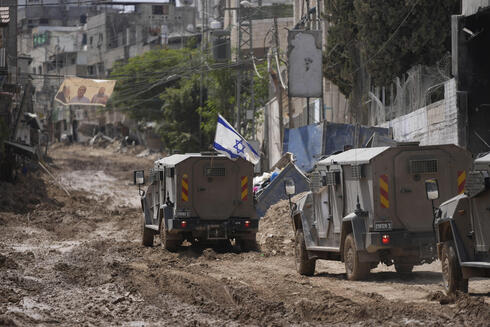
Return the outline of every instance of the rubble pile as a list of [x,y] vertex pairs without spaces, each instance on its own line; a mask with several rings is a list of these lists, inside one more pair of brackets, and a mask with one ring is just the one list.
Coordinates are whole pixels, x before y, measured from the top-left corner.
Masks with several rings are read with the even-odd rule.
[[19,175],[14,183],[0,181],[0,212],[26,213],[30,211],[40,203],[53,202],[48,197],[46,189],[46,183],[41,174],[38,170],[37,172],[29,172]]
[[107,136],[100,132],[99,132],[91,138],[87,144],[95,148],[101,148],[109,150],[115,153],[119,153],[126,154],[135,155],[139,158],[153,157],[157,158],[161,155],[152,150],[147,148],[136,141],[128,137],[118,137],[112,138]]
[[[257,234],[257,240],[261,247],[261,251],[265,254],[270,255],[293,255],[294,251],[294,232],[291,223],[289,204],[289,200],[282,200],[271,206],[259,223],[259,231]],[[304,193],[293,196],[292,201],[296,201],[307,194],[305,193]]]

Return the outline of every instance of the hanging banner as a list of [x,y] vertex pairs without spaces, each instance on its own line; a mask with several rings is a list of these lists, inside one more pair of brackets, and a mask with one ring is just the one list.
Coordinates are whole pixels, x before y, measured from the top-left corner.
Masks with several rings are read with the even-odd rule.
[[116,81],[114,80],[103,80],[89,79],[74,77],[69,77],[64,80],[55,97],[56,101],[64,105],[75,105],[98,106],[106,106],[108,100],[113,92]]

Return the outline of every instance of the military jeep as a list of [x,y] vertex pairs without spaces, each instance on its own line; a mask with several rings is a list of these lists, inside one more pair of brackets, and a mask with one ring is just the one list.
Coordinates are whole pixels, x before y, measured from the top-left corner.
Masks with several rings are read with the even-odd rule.
[[[448,197],[458,194],[460,187],[460,175],[471,167],[471,153],[454,145],[420,146],[415,143],[406,143],[395,146],[352,149],[320,160],[310,175],[311,191],[293,205],[292,222],[295,233],[295,251],[297,272],[304,275],[314,275],[316,259],[339,260],[344,262],[348,280],[363,280],[370,271],[381,262],[387,265],[394,265],[398,273],[410,273],[415,265],[433,262],[436,258],[436,250],[431,205],[426,201],[424,181],[429,178],[445,178],[441,184],[441,194]],[[292,194],[292,188],[286,186],[286,193]]]
[[[471,172],[469,172],[464,192],[442,203],[435,213],[435,226],[437,238],[437,248],[438,256],[441,262],[444,287],[449,294],[458,291],[468,292],[468,278],[477,277],[490,277],[490,153],[475,160]],[[439,197],[438,190],[438,182],[433,180],[426,181],[427,196],[430,200]]]
[[[258,220],[256,216],[252,189],[254,168],[252,163],[242,159],[231,160],[224,156],[213,152],[192,154],[177,154],[155,161],[153,169],[149,173],[149,184],[146,190],[141,193],[141,199],[143,214],[141,225],[143,246],[153,246],[154,235],[159,235],[162,246],[171,251],[175,251],[184,240],[202,245],[217,245],[226,246],[232,239],[244,250],[252,250],[256,248],[256,233],[258,229]],[[135,171],[135,183],[138,184],[137,177],[142,175],[142,171]],[[140,178],[139,182],[143,182],[144,178]]]

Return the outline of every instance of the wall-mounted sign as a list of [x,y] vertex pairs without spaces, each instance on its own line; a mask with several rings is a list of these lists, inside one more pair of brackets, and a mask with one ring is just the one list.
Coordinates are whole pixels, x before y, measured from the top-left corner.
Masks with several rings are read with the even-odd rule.
[[292,97],[322,97],[322,44],[321,31],[303,30],[293,30],[288,32],[288,94]]

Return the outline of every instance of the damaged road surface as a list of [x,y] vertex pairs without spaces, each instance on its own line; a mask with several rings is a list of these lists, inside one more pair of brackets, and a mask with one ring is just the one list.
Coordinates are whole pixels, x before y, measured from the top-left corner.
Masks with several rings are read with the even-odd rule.
[[295,272],[292,240],[286,202],[273,206],[260,224],[258,237],[263,251],[242,253],[235,249],[225,252],[184,246],[177,254],[161,249],[155,237],[155,247],[145,248],[140,243],[141,212],[137,190],[129,184],[133,168],[151,167],[152,159],[113,153],[106,149],[96,149],[80,146],[59,146],[51,151],[54,162],[49,168],[70,193],[70,197],[48,176],[39,171],[22,176],[16,185],[1,183],[0,216],[0,325],[13,326],[55,325],[72,326],[159,326],[163,325],[194,326],[230,326],[249,325],[272,326],[297,325],[305,326],[330,325],[487,326],[490,316],[489,298],[490,284],[487,280],[472,281],[469,294],[449,298],[443,295],[439,263],[418,266],[412,274],[400,277],[393,268],[379,265],[367,281],[359,282],[346,281],[342,263],[325,261],[318,265],[316,275],[309,277],[300,276]]

